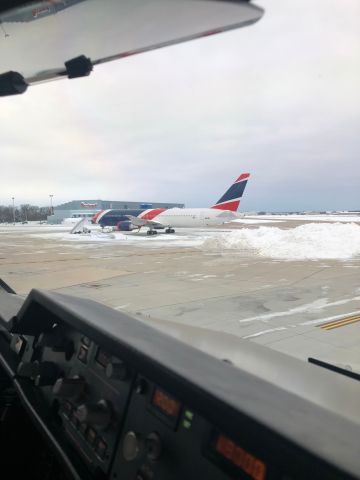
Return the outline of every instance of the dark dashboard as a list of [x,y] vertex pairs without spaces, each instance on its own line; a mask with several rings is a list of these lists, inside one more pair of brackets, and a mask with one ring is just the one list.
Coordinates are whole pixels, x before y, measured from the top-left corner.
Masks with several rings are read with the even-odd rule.
[[[150,480],[173,479],[240,479],[359,478],[359,425],[233,366],[190,347],[136,319],[92,301],[33,289],[25,301],[11,292],[1,291],[1,334],[0,338],[1,384],[1,431],[17,431],[14,442],[3,438],[4,459],[12,462],[26,458],[26,451],[35,442],[30,431],[27,443],[21,444],[23,416],[27,417],[44,442],[47,458],[54,456],[58,478],[94,478]],[[45,478],[50,467],[45,462],[41,476],[30,478]],[[303,363],[310,377],[316,367]]]

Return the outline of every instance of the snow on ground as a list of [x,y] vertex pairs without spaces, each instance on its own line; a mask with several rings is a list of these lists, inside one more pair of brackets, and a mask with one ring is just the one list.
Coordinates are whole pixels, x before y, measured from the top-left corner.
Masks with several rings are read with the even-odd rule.
[[239,218],[241,219],[232,220],[231,223],[251,224],[262,224],[277,223],[281,223],[286,220],[279,220],[267,219],[243,218]]
[[197,247],[201,246],[205,239],[210,238],[211,234],[217,234],[221,232],[209,232],[202,230],[179,229],[179,234],[173,234],[169,235],[161,232],[154,236],[148,237],[145,230],[140,233],[136,232],[128,232],[124,233],[116,231],[110,233],[91,230],[91,234],[70,234],[69,232],[49,233],[42,233],[32,234],[31,236],[40,238],[65,242],[69,242],[68,245],[81,243],[83,247],[91,248],[99,243],[129,246],[135,246],[151,248],[182,247]]
[[354,214],[348,213],[350,214],[287,214],[271,215],[273,214],[265,215],[245,215],[245,219],[277,220],[288,221],[294,220],[299,221],[325,222],[360,222],[360,215]]
[[98,230],[91,230],[91,233],[72,234],[68,231],[55,232],[43,233],[35,233],[30,236],[35,237],[52,240],[58,240],[79,243],[113,243],[126,241],[128,238],[127,236],[119,232],[109,233]]
[[360,226],[354,223],[346,224],[335,223],[331,224],[310,223],[286,230],[275,227],[260,227],[256,229],[242,229],[220,234],[216,237],[210,238],[204,241],[202,248],[206,250],[249,250],[258,255],[277,259],[294,260],[321,259],[348,259],[360,254]]
[[235,253],[250,256],[258,256],[281,260],[349,259],[356,257],[360,258],[360,225],[353,223],[315,223],[307,222],[303,225],[288,229],[272,226],[263,226],[248,228],[244,225],[241,229],[176,229],[176,234],[170,235],[160,232],[155,236],[148,237],[145,230],[139,232],[102,232],[98,226],[91,226],[91,234],[69,234],[70,227],[48,225],[0,226],[0,233],[11,233],[18,232],[20,236],[28,234],[35,237],[64,242],[74,248],[95,248],[98,244],[147,247],[148,249],[155,248],[188,247],[201,249],[210,253]]
[[55,239],[71,242],[85,242],[90,246],[99,242],[138,246],[150,248],[179,247],[198,247],[204,251],[229,252],[234,252],[277,259],[290,260],[347,259],[360,255],[360,226],[353,223],[348,224],[336,223],[309,223],[290,229],[283,229],[276,227],[261,226],[254,229],[245,228],[234,230],[188,229],[178,229],[176,235],[167,235],[162,233],[150,238],[144,233],[124,233],[119,232],[105,233],[98,231],[93,231],[88,235],[71,235],[67,233],[54,233],[38,234],[43,238]]
[[7,223],[0,224],[0,234],[25,234],[41,232],[65,232],[69,231],[72,227],[71,225],[62,225],[60,224],[56,225],[44,223],[45,224],[39,224],[39,222],[30,222],[27,224],[23,224],[19,223],[13,224],[5,224]]

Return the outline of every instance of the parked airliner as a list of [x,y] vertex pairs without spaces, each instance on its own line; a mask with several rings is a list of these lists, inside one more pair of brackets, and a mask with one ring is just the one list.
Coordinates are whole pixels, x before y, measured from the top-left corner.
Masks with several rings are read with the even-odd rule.
[[248,180],[250,175],[249,173],[242,173],[235,181],[215,205],[209,208],[176,208],[164,209],[166,208],[132,210],[122,209],[110,209],[99,212],[93,217],[92,221],[103,226],[116,226],[118,230],[125,230],[129,231],[138,228],[147,227],[149,235],[156,234],[158,229],[165,229],[165,233],[175,233],[174,227],[202,227],[220,225],[238,218],[237,211]]

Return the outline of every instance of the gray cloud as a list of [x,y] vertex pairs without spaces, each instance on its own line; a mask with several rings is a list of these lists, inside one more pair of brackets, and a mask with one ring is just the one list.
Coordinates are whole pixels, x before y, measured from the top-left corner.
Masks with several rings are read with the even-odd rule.
[[10,203],[12,195],[20,203],[30,202],[46,204],[50,193],[54,194],[55,203],[77,198],[140,199],[184,202],[190,206],[205,206],[213,203],[240,172],[249,170],[252,174],[242,206],[244,210],[331,209],[360,208],[358,189],[360,170],[358,159],[360,116],[360,48],[358,24],[360,4],[355,0],[292,1],[268,0],[264,17],[254,26],[153,52],[97,67],[89,79],[55,82],[34,87],[21,97],[1,99],[0,121],[2,127],[0,133],[2,175],[0,203]]

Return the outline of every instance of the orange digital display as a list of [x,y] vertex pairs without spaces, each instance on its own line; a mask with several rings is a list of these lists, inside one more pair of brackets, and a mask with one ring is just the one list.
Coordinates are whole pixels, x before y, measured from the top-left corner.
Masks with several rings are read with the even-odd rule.
[[180,404],[161,389],[157,387],[154,392],[152,400],[152,404],[158,408],[162,413],[169,417],[177,418],[179,413],[180,408]]
[[234,442],[223,434],[219,434],[215,441],[215,448],[216,452],[232,464],[243,471],[254,480],[264,480],[266,477],[266,472],[267,468],[265,463],[239,446]]

